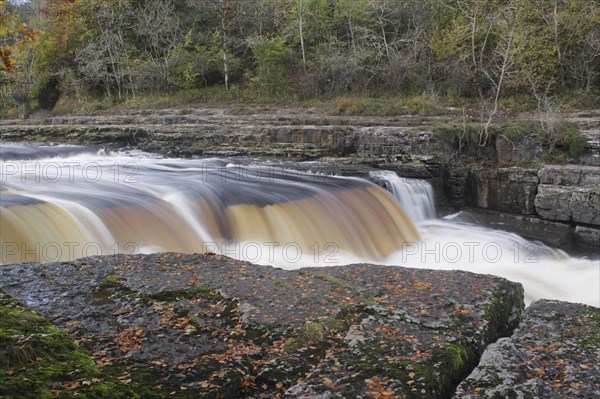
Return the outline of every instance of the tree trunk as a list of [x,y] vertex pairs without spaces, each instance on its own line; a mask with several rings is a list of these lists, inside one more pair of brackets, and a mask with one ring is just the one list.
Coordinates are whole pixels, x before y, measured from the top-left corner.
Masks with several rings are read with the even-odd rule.
[[303,0],[299,0],[299,32],[300,36],[301,48],[303,67],[303,72],[306,73],[306,61],[305,48],[303,30]]
[[229,64],[226,45],[227,41],[227,28],[225,22],[225,14],[224,12],[221,19],[222,37],[222,44],[223,58],[224,74],[225,88],[227,92],[229,89]]

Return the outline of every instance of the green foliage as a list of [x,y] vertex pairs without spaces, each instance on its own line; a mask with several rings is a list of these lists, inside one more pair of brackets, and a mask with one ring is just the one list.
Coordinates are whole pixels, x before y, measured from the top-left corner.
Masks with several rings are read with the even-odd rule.
[[558,136],[557,145],[560,148],[569,156],[573,158],[581,156],[585,151],[585,147],[587,143],[587,139],[583,136],[577,127],[571,125],[567,125],[564,129],[561,130]]
[[60,98],[61,88],[61,82],[58,76],[50,75],[52,76],[46,76],[45,79],[39,79],[37,83],[38,85],[35,90],[37,101],[39,106],[44,109],[52,109],[56,104]]
[[511,122],[503,124],[498,127],[498,133],[512,142],[517,142],[528,136],[539,135],[541,131],[541,127],[539,122],[528,120],[518,120],[520,121]]
[[543,143],[546,149],[542,159],[547,162],[560,162],[564,161],[566,157],[576,158],[584,154],[587,141],[576,125],[568,122],[559,121],[554,123],[541,124],[537,133],[539,138]]
[[256,73],[257,81],[260,87],[265,87],[277,88],[287,86],[289,79],[289,75],[291,51],[287,46],[283,38],[262,38],[252,47],[258,67]]
[[11,73],[15,73],[15,62],[14,53],[19,49],[25,48],[26,44],[32,41],[36,38],[37,34],[34,29],[30,28],[21,19],[19,15],[19,11],[17,7],[11,4],[6,0],[0,0],[0,37],[2,38],[0,41],[0,74]]
[[[34,57],[15,44],[28,42],[32,32],[19,24],[15,14],[5,14],[0,27],[10,42],[10,54],[2,47],[3,69],[14,68],[14,75],[0,72],[1,100],[5,106],[25,102],[49,108],[67,101],[87,101],[94,99],[124,104],[141,97],[169,96],[176,90],[208,90],[199,97],[209,98],[226,83],[228,100],[237,96],[263,102],[280,101],[284,98],[329,98],[344,95],[335,108],[337,113],[351,115],[390,115],[407,114],[434,115],[440,112],[438,96],[446,93],[449,105],[470,106],[477,100],[486,104],[490,121],[496,117],[498,103],[503,112],[531,111],[542,98],[568,92],[580,92],[582,101],[569,101],[571,107],[596,107],[600,102],[600,58],[597,53],[600,43],[597,27],[600,22],[600,9],[597,2],[582,0],[428,0],[399,2],[395,0],[285,0],[275,2],[231,0],[227,2],[140,0],[54,0],[44,3],[43,13],[35,15],[39,20],[39,35],[33,43]],[[393,96],[394,101],[364,100],[371,97]]]
[[170,57],[170,78],[172,83],[181,88],[188,89],[211,85],[217,81],[221,81],[222,71],[222,52],[217,43],[219,36],[214,34],[211,41],[203,43],[198,41],[198,38],[193,39],[194,33],[190,30],[186,35],[184,40],[176,47]]

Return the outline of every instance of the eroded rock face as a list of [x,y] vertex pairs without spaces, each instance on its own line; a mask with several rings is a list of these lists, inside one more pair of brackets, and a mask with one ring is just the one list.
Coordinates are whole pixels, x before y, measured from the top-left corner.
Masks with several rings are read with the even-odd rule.
[[542,217],[549,220],[582,223],[587,224],[600,225],[600,189],[596,188],[586,188],[545,185],[538,186],[538,193],[535,199],[535,205],[537,213]]
[[[85,348],[90,349],[99,365],[118,376],[126,375],[134,392],[154,392],[149,397],[223,398],[236,397],[274,398],[278,395],[289,398],[358,398],[395,396],[410,398],[432,398],[449,397],[458,383],[472,370],[486,346],[500,337],[509,335],[517,325],[523,308],[523,291],[520,285],[500,278],[456,271],[436,271],[362,264],[342,267],[310,268],[290,271],[254,265],[218,256],[157,254],[82,259],[74,263],[5,265],[0,276],[0,286],[14,297],[24,301],[58,326],[65,329]],[[21,378],[20,371],[14,371],[9,378]]]
[[453,165],[448,165],[442,169],[442,184],[444,193],[449,205],[460,207],[466,205],[466,199],[467,185],[469,174],[469,170],[467,167],[460,165],[457,166]]
[[513,167],[515,168],[491,168],[473,169],[470,171],[469,190],[470,205],[482,208],[491,209],[520,214],[525,214],[529,215],[535,213],[534,201],[536,194],[539,180],[537,170]]
[[596,188],[600,185],[600,168],[596,167],[572,165],[545,165],[538,172],[540,184],[559,186],[574,186]]
[[539,170],[540,184],[535,201],[536,212],[542,217],[549,220],[572,222],[596,225],[600,225],[600,168],[596,167],[576,166],[560,166],[548,165]]
[[502,136],[498,136],[495,145],[496,145],[497,159],[500,162],[538,162],[540,157],[544,151],[544,147],[540,140],[534,136],[528,136],[523,138],[516,142],[511,142]]
[[326,156],[389,157],[394,159],[400,156],[429,155],[433,152],[434,143],[433,134],[425,129],[414,129],[410,126],[428,123],[427,118],[355,117],[316,115],[305,110],[289,109],[260,110],[255,108],[241,109],[208,109],[171,109],[138,111],[130,110],[123,114],[49,118],[37,120],[15,121],[0,121],[0,139],[8,141],[36,141],[105,146],[112,149],[130,147],[169,156],[182,157],[209,156],[264,156],[314,158]]
[[547,399],[580,398],[600,398],[598,351],[600,340],[600,309],[585,305],[554,301],[542,300],[534,303],[526,309],[524,318],[520,326],[510,338],[503,338],[488,347],[484,353],[480,363],[467,379],[460,384],[454,398],[543,398]]
[[577,241],[585,245],[586,245],[598,248],[600,247],[600,229],[581,226],[577,226],[575,230],[575,237]]

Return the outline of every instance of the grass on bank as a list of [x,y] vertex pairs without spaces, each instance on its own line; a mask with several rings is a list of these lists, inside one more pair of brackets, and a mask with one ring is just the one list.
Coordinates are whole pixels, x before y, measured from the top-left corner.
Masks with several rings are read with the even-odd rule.
[[[358,116],[392,116],[415,115],[424,118],[440,116],[449,117],[433,123],[432,130],[437,134],[446,153],[462,158],[494,159],[494,142],[499,138],[517,147],[526,137],[532,138],[546,149],[540,160],[544,162],[560,162],[578,157],[584,154],[587,141],[576,126],[561,119],[560,114],[566,111],[600,108],[600,93],[569,92],[554,100],[550,123],[535,121],[538,108],[537,101],[527,95],[503,97],[500,102],[500,110],[489,129],[490,137],[485,146],[481,146],[482,120],[486,120],[477,99],[449,95],[443,96],[430,92],[389,96],[348,95],[333,97],[304,96],[291,88],[287,90],[270,90],[234,85],[228,91],[219,86],[198,89],[174,91],[170,93],[148,93],[119,100],[115,98],[83,98],[77,99],[61,98],[52,111],[52,115],[83,115],[106,114],[130,110],[153,111],[163,109],[176,108],[181,116],[192,112],[195,107],[226,107],[230,115],[247,115],[271,111],[275,108],[296,108],[327,115]],[[21,107],[3,111],[5,117],[19,118],[22,111]]]
[[[55,115],[76,115],[108,113],[115,109],[152,109],[193,107],[278,106],[305,108],[315,108],[326,114],[333,115],[360,116],[391,116],[412,115],[431,116],[462,113],[463,107],[469,115],[477,115],[480,111],[481,107],[478,99],[462,97],[448,93],[444,95],[430,91],[419,93],[399,93],[395,95],[359,94],[349,94],[337,96],[306,95],[291,88],[247,87],[234,85],[228,90],[221,86],[164,92],[144,93],[120,99],[113,97],[96,98],[92,97],[71,98],[61,97],[51,113]],[[600,108],[600,92],[567,92],[554,99],[557,111]],[[514,95],[500,98],[500,116],[511,116],[535,111],[539,105],[530,95]],[[15,106],[0,110],[0,116],[7,118],[21,118],[23,113],[23,106]],[[31,114],[40,108],[33,102],[27,105],[26,113]]]
[[504,140],[513,145],[517,145],[527,138],[531,138],[541,145],[545,150],[540,159],[545,162],[560,162],[568,158],[578,158],[585,153],[587,140],[576,125],[570,122],[562,121],[555,121],[552,125],[535,120],[516,119],[512,121],[494,124],[489,127],[489,139],[485,145],[481,145],[482,124],[476,123],[437,122],[432,125],[432,130],[437,136],[446,152],[454,152],[458,155],[465,155],[470,158],[485,155],[492,158],[497,146],[496,139]]

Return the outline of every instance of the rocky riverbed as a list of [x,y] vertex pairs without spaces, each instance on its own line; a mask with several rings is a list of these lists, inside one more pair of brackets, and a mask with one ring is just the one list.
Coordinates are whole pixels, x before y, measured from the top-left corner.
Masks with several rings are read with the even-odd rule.
[[600,387],[594,376],[600,371],[596,351],[600,333],[600,310],[588,306],[541,301],[524,311],[522,286],[501,278],[456,271],[436,271],[364,264],[326,268],[309,268],[291,271],[255,265],[215,255],[160,254],[88,258],[69,263],[4,265],[0,282],[0,398],[77,397],[104,398],[235,398],[395,398],[514,397],[574,398],[598,396]]

